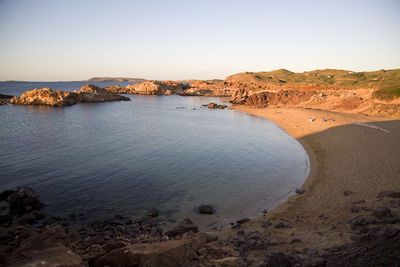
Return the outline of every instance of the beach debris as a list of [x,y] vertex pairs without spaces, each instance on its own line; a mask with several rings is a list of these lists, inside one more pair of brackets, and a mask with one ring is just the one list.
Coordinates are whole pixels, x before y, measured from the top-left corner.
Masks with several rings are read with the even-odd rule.
[[327,122],[328,121],[324,118],[323,117],[321,121],[323,122]]
[[308,121],[310,122],[314,122],[315,120],[315,118],[310,118],[309,116]]
[[383,128],[375,126],[371,124],[360,122],[354,122],[353,124],[357,125],[371,128],[381,131],[385,132],[389,134],[390,134],[390,131],[387,130]]
[[201,214],[213,214],[214,212],[214,210],[212,206],[209,205],[205,205],[203,204],[199,206],[198,209]]
[[353,193],[353,192],[349,190],[345,190],[343,193],[344,196],[347,196]]
[[155,217],[159,216],[159,212],[156,208],[151,208],[153,209],[150,209],[148,214],[150,215],[148,216]]
[[305,193],[305,190],[301,189],[297,189],[296,188],[295,193],[300,195]]
[[400,191],[390,190],[386,190],[379,192],[379,193],[377,197],[378,198],[390,197],[391,198],[400,198]]

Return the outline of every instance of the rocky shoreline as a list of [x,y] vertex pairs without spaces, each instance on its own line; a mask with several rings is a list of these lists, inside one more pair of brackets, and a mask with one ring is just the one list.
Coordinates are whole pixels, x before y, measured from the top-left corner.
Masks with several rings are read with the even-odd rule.
[[[233,225],[231,230],[219,235],[199,232],[197,227],[188,217],[169,231],[163,231],[158,220],[151,216],[144,216],[133,218],[116,215],[108,220],[96,220],[86,224],[70,226],[62,223],[61,218],[52,217],[45,219],[45,215],[36,216],[43,206],[36,192],[28,187],[19,187],[15,190],[7,190],[0,194],[2,201],[9,203],[9,213],[7,219],[3,217],[0,226],[0,264],[10,266],[36,266],[40,264],[47,266],[362,266],[373,263],[377,266],[394,266],[400,262],[400,191],[389,190],[380,192],[375,202],[367,206],[365,201],[359,201],[351,205],[364,209],[363,214],[356,215],[348,221],[350,240],[345,244],[330,247],[320,250],[312,248],[296,249],[297,245],[304,241],[296,235],[296,221],[289,221],[282,218],[278,220],[270,220],[266,211],[258,227],[246,227],[252,220],[245,218]],[[205,213],[213,212],[211,207],[203,205],[198,208]],[[283,238],[280,232],[291,231],[290,238]],[[288,246],[292,248],[289,252],[282,250],[281,246]],[[323,214],[318,220],[328,220]]]
[[352,88],[330,85],[317,85],[298,83],[274,83],[250,81],[239,81],[228,77],[225,81],[156,81],[148,80],[128,85],[124,87],[117,85],[101,88],[91,85],[85,85],[79,91],[71,92],[56,91],[46,88],[28,91],[19,97],[15,97],[11,99],[1,97],[0,104],[22,104],[27,105],[68,106],[80,102],[129,101],[129,99],[118,94],[147,95],[169,95],[192,96],[225,97],[231,97],[230,102],[235,105],[241,105],[260,108],[269,107],[296,107],[328,110],[356,114],[364,114],[378,116],[400,117],[400,104],[398,100],[384,100],[376,98],[374,94],[377,88]]

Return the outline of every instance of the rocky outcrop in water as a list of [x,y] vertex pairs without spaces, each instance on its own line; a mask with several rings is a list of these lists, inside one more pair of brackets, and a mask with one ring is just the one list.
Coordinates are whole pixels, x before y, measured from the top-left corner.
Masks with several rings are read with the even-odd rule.
[[47,88],[39,89],[35,88],[34,90],[31,90],[24,93],[19,97],[13,97],[9,102],[10,104],[29,105],[43,105],[57,107],[67,106],[75,104],[77,102],[76,98],[76,94],[71,92],[66,92],[59,90],[54,90]]
[[125,93],[131,94],[148,95],[165,95],[178,94],[184,90],[184,86],[182,83],[178,83],[170,81],[146,81],[144,82],[126,86],[122,91]]
[[79,102],[92,102],[115,101],[130,101],[130,99],[126,97],[114,94],[102,88],[92,85],[85,85],[79,90],[75,92],[66,92],[59,90],[53,90],[49,88],[37,89],[31,90],[24,93],[19,97],[14,97],[8,102],[12,104],[27,105],[42,105],[56,107],[60,107],[73,105]]
[[129,101],[131,100],[127,97],[121,96],[108,91],[103,88],[88,84],[81,87],[81,89],[75,92],[73,92],[77,94],[77,102],[95,102],[114,101]]

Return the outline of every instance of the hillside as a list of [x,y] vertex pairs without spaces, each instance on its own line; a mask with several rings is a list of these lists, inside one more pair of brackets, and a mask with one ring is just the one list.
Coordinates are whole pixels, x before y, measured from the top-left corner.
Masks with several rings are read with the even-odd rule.
[[356,72],[345,70],[328,69],[322,70],[317,70],[300,73],[296,73],[283,69],[267,72],[248,72],[240,73],[229,76],[224,80],[227,82],[239,82],[266,83],[278,85],[289,84],[299,84],[321,86],[328,86],[332,85],[357,88],[382,88],[394,85],[400,85],[400,69],[388,70],[383,70],[368,72]]

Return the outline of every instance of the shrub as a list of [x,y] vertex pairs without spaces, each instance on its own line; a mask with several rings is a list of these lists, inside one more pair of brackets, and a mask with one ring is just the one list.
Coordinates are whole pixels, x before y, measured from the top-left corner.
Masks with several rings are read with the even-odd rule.
[[382,88],[375,91],[373,94],[374,97],[379,99],[386,100],[392,100],[392,99],[400,97],[400,86],[390,86],[388,87]]

